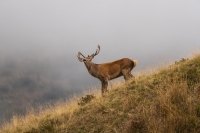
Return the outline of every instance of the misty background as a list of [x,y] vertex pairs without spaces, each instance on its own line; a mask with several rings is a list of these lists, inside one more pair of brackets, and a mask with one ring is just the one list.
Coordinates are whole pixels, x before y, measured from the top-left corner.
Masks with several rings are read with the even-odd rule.
[[83,63],[79,62],[76,56],[79,51],[86,55],[90,55],[95,52],[98,44],[102,47],[98,56],[93,59],[93,62],[98,64],[113,61],[125,57],[138,60],[139,63],[132,72],[133,73],[151,66],[155,66],[161,63],[173,61],[188,57],[188,55],[200,49],[200,0],[153,0],[149,1],[125,0],[86,0],[82,1],[78,0],[33,0],[23,0],[19,1],[15,0],[1,0],[0,3],[0,121],[6,118],[8,120],[13,112],[24,112],[25,108],[30,107],[37,106],[37,104],[44,103],[61,98],[66,98],[76,93],[80,93],[86,90],[92,86],[100,86],[100,82],[88,73]]

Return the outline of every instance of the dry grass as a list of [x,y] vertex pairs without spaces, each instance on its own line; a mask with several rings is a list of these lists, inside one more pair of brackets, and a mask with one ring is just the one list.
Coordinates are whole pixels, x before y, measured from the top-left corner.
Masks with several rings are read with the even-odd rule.
[[55,133],[119,133],[123,132],[128,133],[185,133],[189,133],[193,132],[196,133],[200,132],[200,56],[199,54],[188,60],[183,59],[168,67],[164,67],[151,71],[138,73],[136,79],[124,84],[120,82],[112,83],[112,88],[109,89],[109,92],[102,97],[99,90],[95,89],[88,93],[88,92],[81,96],[77,96],[68,101],[60,101],[53,105],[41,106],[39,111],[35,112],[33,108],[29,110],[26,116],[14,116],[11,122],[3,126],[0,130],[0,132],[4,133]]

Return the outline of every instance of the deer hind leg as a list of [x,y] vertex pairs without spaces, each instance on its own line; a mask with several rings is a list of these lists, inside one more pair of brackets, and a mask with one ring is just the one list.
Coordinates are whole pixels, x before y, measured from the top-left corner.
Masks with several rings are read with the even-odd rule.
[[107,80],[103,80],[102,82],[101,80],[102,86],[102,93],[103,95],[106,91],[107,92],[108,81]]
[[134,78],[134,76],[132,75],[130,70],[128,70],[124,69],[123,71],[122,69],[122,73],[124,77],[125,81],[127,81],[131,79],[132,78]]
[[131,73],[130,71],[129,78],[130,79],[134,79],[135,81],[135,78]]

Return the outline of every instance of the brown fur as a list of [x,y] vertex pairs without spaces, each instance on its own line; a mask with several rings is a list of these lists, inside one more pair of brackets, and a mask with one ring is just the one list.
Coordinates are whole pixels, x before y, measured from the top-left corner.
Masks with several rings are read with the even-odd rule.
[[[89,73],[93,76],[97,78],[101,81],[102,85],[102,94],[106,92],[107,91],[108,81],[119,77],[122,76],[124,76],[124,78],[126,81],[134,77],[131,73],[131,70],[136,66],[137,62],[136,60],[132,60],[127,58],[123,58],[112,62],[100,64],[96,64],[92,62],[92,58],[93,59],[95,55],[97,55],[99,51],[95,52],[97,53],[91,55],[91,56],[86,57],[84,56],[79,52],[78,57],[79,61],[84,62],[85,65],[88,70]],[[84,57],[85,58],[80,58],[80,54]],[[100,51],[100,47],[99,45],[99,49]]]

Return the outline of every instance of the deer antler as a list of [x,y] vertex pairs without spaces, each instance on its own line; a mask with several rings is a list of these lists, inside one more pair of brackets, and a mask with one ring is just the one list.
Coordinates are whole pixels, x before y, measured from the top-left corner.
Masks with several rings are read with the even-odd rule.
[[78,52],[78,53],[79,58],[81,54],[85,59],[86,57],[80,52]]
[[[83,62],[83,61],[85,58],[86,57],[80,52],[79,51],[77,56],[79,61],[82,62]],[[82,58],[80,56],[81,54],[84,58]]]
[[97,46],[98,48],[95,53],[94,56],[98,55],[98,54],[100,50],[100,45]]
[[[99,45],[97,46],[98,48],[95,53],[90,56],[88,54],[88,57],[86,57],[80,52],[79,51],[77,56],[79,61],[82,62],[87,60],[91,60],[90,61],[94,58],[94,56],[98,55],[98,54],[100,50],[100,46]],[[82,56],[84,58],[79,57]]]

